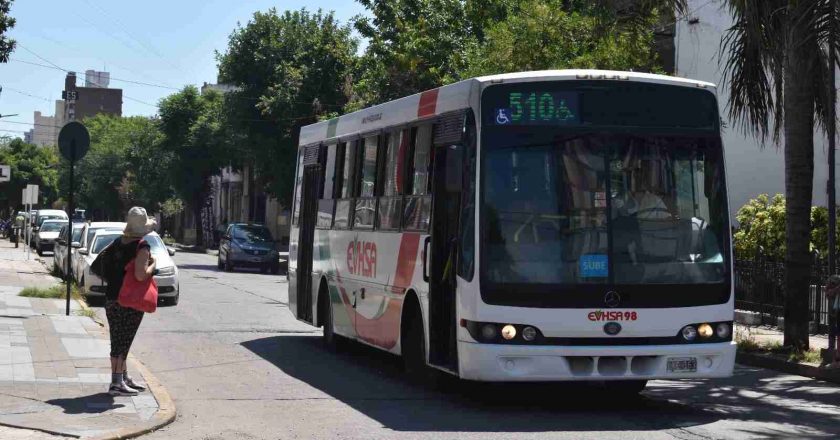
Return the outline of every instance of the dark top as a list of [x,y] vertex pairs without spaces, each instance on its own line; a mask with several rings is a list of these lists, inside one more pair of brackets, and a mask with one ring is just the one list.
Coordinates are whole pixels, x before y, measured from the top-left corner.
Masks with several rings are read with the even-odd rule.
[[123,281],[125,274],[125,267],[131,260],[135,258],[138,251],[142,248],[150,249],[150,245],[145,242],[139,247],[140,240],[133,240],[123,245],[122,238],[117,238],[109,247],[116,261],[115,267],[123,268],[122,270],[113,270],[110,274],[106,274],[106,299],[116,301],[118,297]]

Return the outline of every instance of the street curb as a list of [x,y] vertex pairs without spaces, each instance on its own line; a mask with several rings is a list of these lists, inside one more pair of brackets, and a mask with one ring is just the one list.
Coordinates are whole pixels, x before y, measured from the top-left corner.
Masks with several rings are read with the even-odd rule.
[[738,351],[736,355],[736,362],[744,365],[774,370],[783,372],[835,383],[840,383],[840,370],[836,369],[827,369],[807,364],[787,361],[770,355],[753,353],[747,353]]
[[129,355],[128,361],[134,369],[138,370],[145,380],[149,391],[157,401],[159,408],[154,415],[149,421],[145,422],[97,437],[93,437],[94,440],[111,440],[135,438],[157,430],[171,423],[176,419],[177,413],[175,405],[166,389],[154,375],[138,360],[133,355]]

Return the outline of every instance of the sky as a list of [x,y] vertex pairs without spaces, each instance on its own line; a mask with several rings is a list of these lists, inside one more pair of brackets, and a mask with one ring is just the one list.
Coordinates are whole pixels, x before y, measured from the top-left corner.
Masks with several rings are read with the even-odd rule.
[[15,0],[9,14],[18,21],[8,35],[18,41],[18,46],[6,64],[0,64],[0,115],[19,115],[0,118],[0,136],[23,137],[23,132],[32,128],[34,110],[51,117],[55,112],[55,99],[60,99],[66,73],[53,66],[77,72],[77,86],[84,86],[84,71],[89,69],[109,71],[111,75],[110,88],[123,88],[123,116],[157,114],[156,105],[160,99],[189,84],[200,86],[205,82],[214,83],[217,78],[215,51],[224,51],[230,34],[240,22],[244,26],[256,11],[265,11],[273,7],[280,11],[305,7],[311,10],[335,11],[336,17],[344,23],[365,10],[354,0],[149,0],[139,1],[117,0]]

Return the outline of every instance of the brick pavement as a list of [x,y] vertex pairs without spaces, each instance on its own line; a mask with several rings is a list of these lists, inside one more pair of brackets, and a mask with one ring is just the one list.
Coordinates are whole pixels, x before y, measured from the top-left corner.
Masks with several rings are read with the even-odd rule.
[[[65,301],[60,299],[25,298],[17,295],[23,288],[32,286],[45,287],[57,284],[59,280],[51,277],[41,263],[33,259],[27,261],[22,249],[16,249],[6,241],[0,244],[0,425],[23,428],[72,437],[105,437],[119,429],[123,435],[132,426],[148,429],[159,409],[158,401],[150,391],[131,397],[113,397],[106,394],[110,378],[108,331],[91,318],[79,315],[82,306],[72,300],[71,316],[65,316]],[[133,375],[148,380],[140,371],[133,370]],[[136,365],[130,362],[129,369]]]

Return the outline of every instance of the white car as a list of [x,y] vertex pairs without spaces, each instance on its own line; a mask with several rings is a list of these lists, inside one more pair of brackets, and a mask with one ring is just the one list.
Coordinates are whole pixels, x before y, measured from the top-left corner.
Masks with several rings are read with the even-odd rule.
[[[150,245],[152,255],[156,261],[158,272],[154,277],[158,289],[159,299],[167,302],[171,305],[177,305],[179,301],[179,271],[171,257],[175,253],[174,249],[167,248],[158,234],[153,232],[143,238]],[[122,235],[121,231],[117,232],[110,230],[103,230],[96,233],[91,241],[92,246],[89,251],[85,250],[83,267],[79,284],[81,291],[89,300],[94,298],[101,299],[105,297],[107,284],[101,278],[91,272],[90,265],[104,248]]]
[[72,226],[72,235],[68,241],[68,232],[69,226],[65,224],[60,231],[59,236],[54,245],[53,255],[54,270],[57,269],[61,274],[66,276],[67,268],[67,255],[69,251],[71,255],[71,262],[75,254],[76,250],[80,247],[80,239],[82,230],[85,223],[78,222],[74,222]]
[[89,250],[94,234],[100,230],[108,230],[122,233],[126,224],[123,222],[95,222],[83,224],[79,242],[79,247],[75,253],[71,256],[71,267],[74,280],[80,284],[83,265],[84,256],[80,255],[79,251],[84,250]]
[[36,252],[41,257],[45,251],[54,251],[54,246],[59,235],[59,233],[62,227],[69,223],[65,220],[44,220],[38,228],[34,238]]
[[51,209],[41,209],[36,211],[31,223],[30,244],[34,249],[36,246],[36,238],[40,228],[45,221],[50,220],[62,220],[67,221],[68,217],[64,211]]

